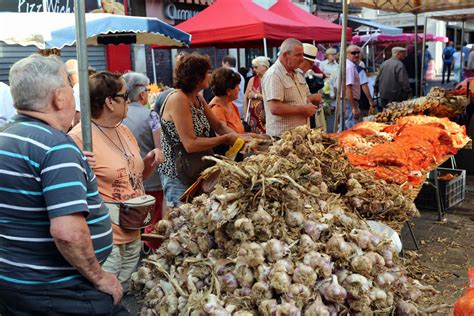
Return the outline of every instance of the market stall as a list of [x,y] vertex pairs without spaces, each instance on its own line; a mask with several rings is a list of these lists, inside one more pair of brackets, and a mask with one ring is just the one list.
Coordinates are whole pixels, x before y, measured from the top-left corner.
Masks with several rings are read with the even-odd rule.
[[[133,277],[133,290],[144,298],[141,314],[190,314],[255,315],[289,314],[326,315],[333,313],[371,313],[412,315],[418,311],[433,312],[440,306],[422,307],[423,296],[437,294],[436,290],[408,277],[398,254],[400,247],[397,231],[418,213],[413,201],[429,171],[465,145],[468,141],[464,128],[444,118],[421,116],[406,116],[399,119],[391,125],[366,121],[345,132],[331,135],[303,126],[287,132],[267,150],[258,151],[240,163],[224,158],[208,158],[216,164],[203,173],[205,193],[197,196],[189,203],[173,211],[155,226],[155,234],[164,241],[156,253],[148,257]],[[380,226],[390,233],[380,235]],[[247,147],[259,148],[250,142]]]

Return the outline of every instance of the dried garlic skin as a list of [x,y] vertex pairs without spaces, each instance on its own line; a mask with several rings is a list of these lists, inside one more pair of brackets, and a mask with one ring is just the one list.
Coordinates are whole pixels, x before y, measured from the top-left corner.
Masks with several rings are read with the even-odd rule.
[[325,315],[352,314],[371,315],[374,311],[385,310],[401,314],[421,310],[418,306],[425,295],[433,294],[432,288],[426,287],[406,276],[402,263],[390,242],[372,231],[359,214],[372,214],[377,217],[384,212],[391,213],[387,221],[403,220],[413,209],[402,189],[382,181],[376,180],[366,171],[351,166],[342,148],[338,147],[337,142],[317,130],[301,127],[284,134],[268,151],[256,154],[239,163],[224,158],[210,157],[216,164],[203,172],[203,176],[214,180],[213,189],[196,197],[192,202],[170,210],[168,217],[155,225],[155,232],[167,237],[159,249],[145,259],[137,272],[132,275],[132,290],[143,297],[143,305],[139,315],[272,315]]

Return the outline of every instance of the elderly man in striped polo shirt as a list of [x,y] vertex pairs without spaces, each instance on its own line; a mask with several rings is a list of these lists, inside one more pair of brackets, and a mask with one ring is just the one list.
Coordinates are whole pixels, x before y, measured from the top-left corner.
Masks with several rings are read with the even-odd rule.
[[0,130],[0,229],[0,315],[129,315],[124,307],[118,304],[122,295],[122,287],[115,275],[102,270],[101,263],[105,261],[112,248],[112,234],[110,217],[98,193],[97,180],[84,155],[67,134],[75,112],[73,89],[69,84],[64,64],[58,58],[33,55],[19,61],[12,66],[9,77],[14,104],[18,114]]
[[311,95],[307,84],[303,75],[296,70],[300,67],[304,60],[304,55],[303,44],[297,39],[289,38],[284,41],[281,46],[278,60],[268,69],[263,78],[262,83],[262,87],[266,119],[266,133],[275,137],[280,137],[282,133],[302,125],[309,125],[309,118],[315,114],[318,108],[317,104],[321,101],[320,95],[316,94]]

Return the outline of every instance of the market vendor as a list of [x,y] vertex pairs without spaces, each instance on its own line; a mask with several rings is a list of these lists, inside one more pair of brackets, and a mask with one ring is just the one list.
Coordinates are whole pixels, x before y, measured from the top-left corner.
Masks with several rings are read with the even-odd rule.
[[308,124],[309,118],[315,114],[318,108],[317,104],[321,101],[321,96],[318,94],[311,95],[307,84],[302,74],[296,71],[300,66],[304,59],[304,54],[303,45],[298,39],[290,38],[284,41],[281,46],[278,60],[274,63],[264,75],[262,88],[264,97],[264,103],[266,118],[266,128],[267,134],[276,137],[280,137],[283,132],[290,130],[296,127]]

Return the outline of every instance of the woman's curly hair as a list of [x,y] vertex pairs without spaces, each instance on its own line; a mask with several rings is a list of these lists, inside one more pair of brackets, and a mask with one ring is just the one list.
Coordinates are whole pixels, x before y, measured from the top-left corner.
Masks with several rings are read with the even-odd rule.
[[175,78],[174,87],[180,89],[185,93],[189,93],[196,89],[199,83],[203,81],[207,75],[208,71],[211,69],[211,65],[209,57],[195,52],[191,54],[184,57],[181,62],[177,65],[174,78]]

